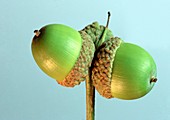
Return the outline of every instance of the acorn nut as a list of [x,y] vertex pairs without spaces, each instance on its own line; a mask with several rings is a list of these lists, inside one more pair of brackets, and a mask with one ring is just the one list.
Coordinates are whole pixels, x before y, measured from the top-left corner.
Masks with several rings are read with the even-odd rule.
[[108,98],[116,98],[128,100],[136,99],[141,97],[147,94],[152,88],[157,80],[156,75],[157,74],[156,67],[155,63],[152,57],[142,48],[136,45],[129,43],[123,42],[120,38],[116,37],[114,37],[109,40],[105,41],[101,46],[96,52],[94,58],[95,58],[92,65],[92,78],[93,84],[97,90],[103,97]]
[[50,24],[43,27],[39,30],[35,30],[35,35],[32,41],[32,53],[35,60],[39,67],[49,76],[55,79],[60,84],[67,87],[73,87],[76,85],[80,84],[80,82],[84,81],[88,73],[89,68],[91,65],[92,60],[94,55],[95,47],[92,40],[90,38],[88,34],[82,31],[80,32],[77,31],[72,28],[65,25],[59,24]]

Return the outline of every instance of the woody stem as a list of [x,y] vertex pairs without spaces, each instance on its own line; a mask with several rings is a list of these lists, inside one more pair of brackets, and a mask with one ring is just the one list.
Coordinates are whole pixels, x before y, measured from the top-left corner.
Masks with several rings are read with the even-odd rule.
[[[86,81],[86,120],[94,120],[95,118],[95,90],[93,84],[92,86],[91,74],[90,74],[87,76]],[[91,71],[89,68],[89,74],[90,72]]]

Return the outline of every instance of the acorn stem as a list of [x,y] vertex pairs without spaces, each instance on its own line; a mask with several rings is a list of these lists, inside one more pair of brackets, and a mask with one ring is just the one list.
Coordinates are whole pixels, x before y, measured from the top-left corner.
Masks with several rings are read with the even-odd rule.
[[37,38],[40,34],[40,31],[38,30],[34,30],[35,35]]
[[97,44],[97,48],[101,46],[101,45],[105,40],[106,35],[107,33],[108,27],[110,20],[111,13],[109,12],[108,11],[108,16],[106,25],[101,38]]
[[111,13],[108,11],[108,17],[106,27],[107,29],[110,21],[110,19]]
[[86,78],[86,120],[94,120],[95,118],[95,90],[93,85],[92,84],[90,68],[89,69],[89,74]]

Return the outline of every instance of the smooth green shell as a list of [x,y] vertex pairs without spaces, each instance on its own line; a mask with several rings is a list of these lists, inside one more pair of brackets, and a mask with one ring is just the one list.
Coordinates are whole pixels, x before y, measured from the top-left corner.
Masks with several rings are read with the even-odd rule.
[[142,48],[136,45],[128,43],[122,43],[116,53],[115,58],[113,65],[112,77],[111,84],[111,92],[114,97],[122,99],[136,99],[141,97],[148,93],[152,88],[154,84],[154,82],[150,82],[151,78],[154,77],[156,78],[156,66],[154,61],[152,57]]
[[79,32],[67,26],[60,24],[51,24],[46,26],[45,26],[38,31],[40,31],[40,35],[38,37],[34,36],[32,43],[32,50],[33,56],[35,60],[38,65],[46,74],[55,79],[58,81],[60,81],[64,80],[64,79],[70,71],[74,65],[78,57],[79,57],[80,51],[82,44],[82,40],[80,35]]

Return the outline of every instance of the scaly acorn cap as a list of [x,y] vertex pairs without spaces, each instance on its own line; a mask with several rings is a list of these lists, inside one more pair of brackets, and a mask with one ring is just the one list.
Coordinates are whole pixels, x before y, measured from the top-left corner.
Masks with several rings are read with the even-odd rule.
[[60,84],[64,86],[71,87],[72,87],[81,83],[80,82],[85,80],[85,78],[88,74],[88,70],[92,60],[94,54],[95,48],[93,43],[86,33],[80,33],[72,28],[65,25],[59,24],[51,24],[43,27],[39,30],[35,30],[35,35],[32,41],[32,50],[33,56],[36,62],[41,69],[49,76],[55,79]]
[[120,38],[116,37],[112,37],[111,39],[104,42],[103,43],[96,52],[98,54],[95,54],[92,69],[92,78],[93,84],[98,92],[99,92],[99,94],[107,98],[111,98],[113,97],[111,93],[111,82],[112,72],[113,64],[116,52],[120,45],[123,41]]
[[[98,46],[99,40],[100,42],[103,37],[104,35],[104,41],[110,40],[113,36],[112,31],[107,28],[106,26],[101,25],[100,26],[98,22],[93,22],[93,23],[88,25],[82,30],[80,31],[83,31],[87,33],[91,38],[94,44],[95,44],[95,47],[97,50]],[[104,34],[105,32],[105,36]]]
[[91,66],[91,63],[94,55],[95,47],[92,40],[91,41],[91,37],[86,33],[87,32],[81,31],[80,32],[82,39],[82,46],[79,57],[76,62],[74,66],[67,76],[65,78],[63,81],[59,81],[58,83],[64,86],[71,87],[72,87],[79,84],[86,79],[87,75],[89,75],[88,71],[90,66]]

